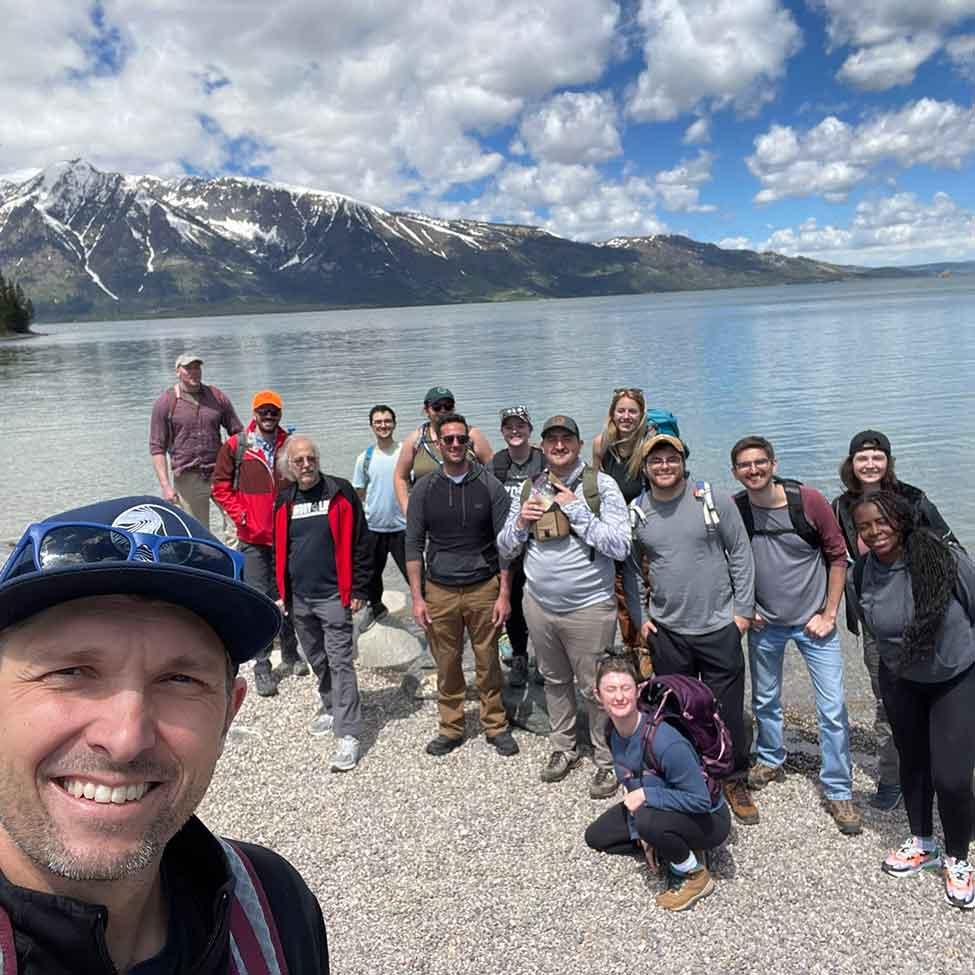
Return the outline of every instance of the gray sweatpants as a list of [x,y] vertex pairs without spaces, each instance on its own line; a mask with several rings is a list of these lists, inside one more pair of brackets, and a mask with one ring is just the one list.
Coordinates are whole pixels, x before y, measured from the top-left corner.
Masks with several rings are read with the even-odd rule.
[[306,598],[294,593],[291,610],[296,633],[302,650],[318,679],[322,706],[334,716],[334,733],[336,737],[361,738],[361,704],[353,658],[353,627],[351,610],[343,606],[338,595],[322,599]]
[[545,681],[544,691],[552,730],[550,740],[553,750],[563,752],[573,759],[577,754],[576,729],[576,687],[584,700],[590,727],[590,738],[597,767],[608,769],[613,767],[612,757],[606,741],[606,723],[608,719],[595,697],[595,672],[598,659],[613,642],[617,620],[615,597],[568,613],[552,613],[546,610],[526,591],[523,604],[525,617],[536,654],[536,664]]

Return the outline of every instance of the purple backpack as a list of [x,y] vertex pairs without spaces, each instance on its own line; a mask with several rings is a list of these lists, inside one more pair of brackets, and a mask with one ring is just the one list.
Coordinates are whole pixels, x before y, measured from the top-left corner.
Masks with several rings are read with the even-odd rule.
[[713,693],[702,681],[688,676],[673,674],[664,676],[656,675],[643,685],[638,697],[637,707],[648,716],[644,733],[644,754],[656,773],[661,773],[652,745],[656,731],[662,721],[670,722],[694,746],[701,760],[702,772],[713,802],[721,796],[722,782],[734,769],[734,763],[731,736],[721,716]]

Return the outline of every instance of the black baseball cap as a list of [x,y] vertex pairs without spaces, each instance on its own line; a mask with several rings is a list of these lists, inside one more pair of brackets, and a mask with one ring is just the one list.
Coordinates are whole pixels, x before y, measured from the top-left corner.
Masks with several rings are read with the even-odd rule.
[[[186,607],[209,624],[221,639],[232,662],[239,664],[251,659],[271,643],[281,627],[281,613],[271,599],[242,580],[242,557],[225,546],[188,513],[156,497],[134,496],[99,502],[53,515],[29,527],[0,571],[0,630],[66,601],[98,595],[136,594]],[[160,562],[162,548],[152,552],[153,535],[177,540],[166,544],[167,558]],[[129,541],[121,531],[149,537],[129,553]],[[39,568],[35,557],[39,549],[42,560],[49,563]],[[181,538],[193,539],[206,545],[187,545]]]
[[876,449],[882,451],[887,457],[891,457],[891,447],[889,439],[881,432],[873,430],[864,430],[855,435],[850,442],[849,453],[850,458],[856,453],[865,449]]
[[441,386],[436,386],[430,388],[427,392],[424,399],[424,405],[426,405],[443,400],[455,401],[455,397],[449,388]]
[[544,438],[549,431],[557,429],[562,429],[577,437],[581,437],[577,423],[572,418],[565,415],[554,415],[546,420],[542,428],[541,437]]

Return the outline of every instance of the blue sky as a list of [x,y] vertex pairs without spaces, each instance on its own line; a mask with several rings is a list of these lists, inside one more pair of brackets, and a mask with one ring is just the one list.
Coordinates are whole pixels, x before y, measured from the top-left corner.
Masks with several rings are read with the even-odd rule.
[[588,240],[676,232],[715,243],[870,265],[975,259],[975,194],[971,172],[975,141],[975,0],[453,0],[282,0],[272,5],[252,0],[163,0],[156,4],[51,0],[28,6],[0,0],[0,10],[32,43],[11,46],[0,66],[0,92],[7,110],[0,122],[0,173],[16,173],[83,156],[99,168],[160,175],[241,173],[351,195],[371,203],[446,216],[537,224],[562,235]]

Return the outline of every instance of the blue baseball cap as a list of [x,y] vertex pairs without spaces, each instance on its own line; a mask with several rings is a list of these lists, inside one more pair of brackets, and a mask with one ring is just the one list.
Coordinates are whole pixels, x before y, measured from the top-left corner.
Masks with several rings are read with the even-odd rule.
[[232,662],[239,664],[251,659],[271,643],[281,627],[281,613],[271,599],[243,581],[243,558],[220,542],[192,516],[155,496],[134,496],[100,502],[53,515],[29,527],[0,571],[0,631],[48,608],[75,599],[99,595],[135,594],[185,607],[208,623],[221,639]]

